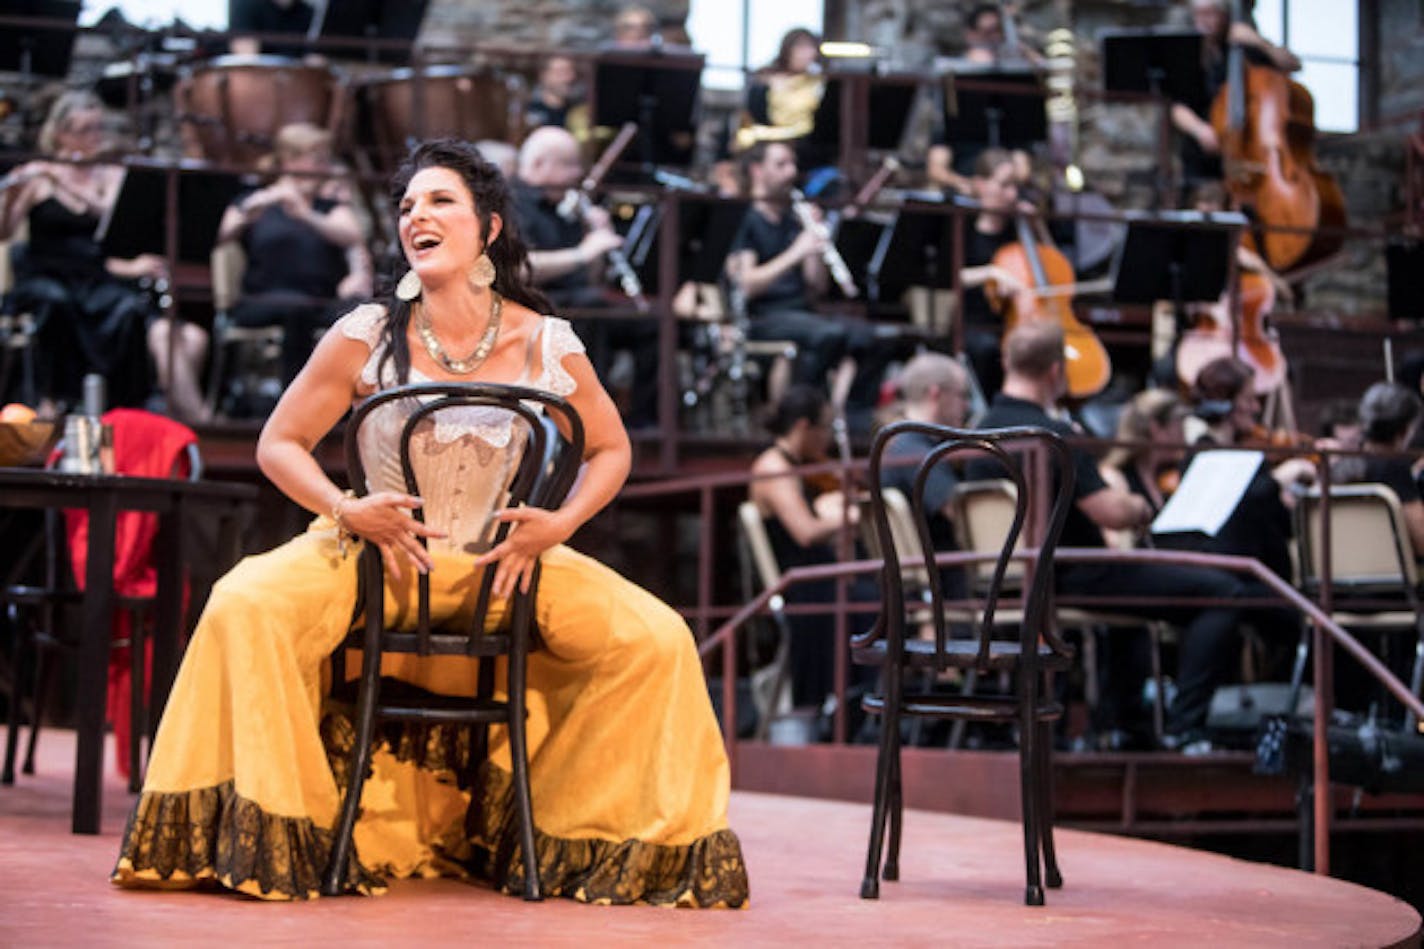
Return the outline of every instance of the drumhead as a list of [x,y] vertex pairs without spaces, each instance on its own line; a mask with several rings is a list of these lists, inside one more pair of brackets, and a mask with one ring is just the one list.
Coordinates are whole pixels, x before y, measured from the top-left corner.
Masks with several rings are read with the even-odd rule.
[[265,54],[247,55],[229,54],[215,57],[196,63],[189,67],[191,72],[196,73],[211,69],[249,68],[270,69],[280,68],[293,69],[307,69],[319,71],[329,71],[323,66],[310,65],[297,58]]
[[[426,66],[420,72],[423,79],[469,78],[493,78],[494,74],[489,70],[451,64]],[[412,67],[402,67],[364,81],[364,85],[411,82],[417,73]]]

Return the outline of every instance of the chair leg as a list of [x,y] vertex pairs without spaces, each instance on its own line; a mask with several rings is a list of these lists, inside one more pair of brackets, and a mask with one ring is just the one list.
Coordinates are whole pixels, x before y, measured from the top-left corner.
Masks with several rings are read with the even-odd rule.
[[1052,767],[1052,723],[1046,722],[1041,725],[1038,740],[1039,801],[1038,816],[1042,852],[1043,856],[1045,885],[1050,888],[1062,887],[1062,877],[1057,864],[1054,840],[1054,775]]
[[891,757],[891,766],[889,792],[889,841],[882,876],[885,881],[895,882],[899,879],[898,864],[900,849],[903,813],[902,780],[900,742],[897,727],[891,739],[895,742],[895,750]]
[[[1037,761],[1038,731],[1035,710],[1037,697],[1033,682],[1026,681],[1020,685],[1020,745],[1021,799],[1026,877],[1025,904],[1032,906],[1044,906],[1044,898],[1040,862],[1040,838],[1038,818]],[[1021,672],[1021,679],[1032,680],[1034,675]]]
[[[26,666],[33,647],[33,632],[20,623],[17,630],[13,688],[11,692],[3,772],[0,776],[0,783],[11,786],[14,782],[14,765],[18,747],[21,707],[26,696],[23,686]],[[38,720],[31,722],[31,736],[38,729]],[[32,710],[35,703],[35,693],[30,696]],[[37,668],[35,678],[29,681],[37,682]]]
[[[471,799],[465,815],[465,831],[467,839],[474,837],[479,826],[479,804],[481,796],[476,785],[479,768],[488,756],[488,743],[489,727],[486,723],[471,726],[469,754],[465,769],[465,781],[471,792]],[[479,660],[476,700],[487,699],[493,697],[494,668],[496,660],[490,656]]]
[[348,782],[332,841],[332,848],[322,887],[322,893],[327,896],[338,896],[344,891],[353,842],[354,825],[357,819],[367,770],[370,766],[379,694],[380,660],[368,650],[363,659],[362,675],[358,693],[355,728],[356,734],[348,765]]
[[532,804],[529,782],[526,735],[526,705],[525,701],[526,657],[524,644],[511,649],[508,666],[508,728],[512,766],[513,788],[520,820],[521,845],[525,875],[523,896],[525,900],[536,901],[543,899],[535,843]]
[[889,787],[895,752],[892,736],[898,727],[897,716],[893,714],[898,708],[898,690],[901,671],[887,666],[885,672],[884,704],[882,709],[880,743],[877,760],[872,822],[866,867],[860,894],[862,899],[877,899],[879,894],[879,876],[884,849]]
[[35,649],[36,659],[34,690],[32,697],[32,720],[22,772],[32,776],[35,772],[35,757],[38,737],[49,697],[53,689],[56,665],[52,660],[50,649],[37,645]]
[[137,610],[130,612],[130,644],[131,675],[130,692],[130,729],[128,746],[129,768],[128,790],[132,793],[139,793],[142,788],[142,739],[146,731],[145,700],[145,662],[146,640],[142,626],[142,614]]

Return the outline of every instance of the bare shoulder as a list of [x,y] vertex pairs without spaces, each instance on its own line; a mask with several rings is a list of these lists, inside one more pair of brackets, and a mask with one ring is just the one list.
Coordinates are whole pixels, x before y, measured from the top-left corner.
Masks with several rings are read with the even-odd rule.
[[774,448],[768,448],[755,459],[750,470],[753,475],[768,475],[785,473],[791,470],[791,465],[782,453]]

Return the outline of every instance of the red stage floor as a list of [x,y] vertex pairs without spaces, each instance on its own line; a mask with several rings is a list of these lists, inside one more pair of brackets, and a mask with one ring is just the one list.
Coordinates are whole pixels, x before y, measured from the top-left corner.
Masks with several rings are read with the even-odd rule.
[[1079,832],[1061,831],[1058,849],[1067,884],[1042,909],[1022,906],[1021,843],[1017,823],[911,811],[900,883],[884,884],[878,903],[857,898],[869,818],[866,805],[747,793],[734,794],[731,819],[741,837],[752,878],[752,908],[742,911],[678,911],[643,907],[595,908],[557,899],[535,905],[454,881],[404,881],[382,898],[343,898],[296,905],[273,905],[219,893],[132,893],[113,888],[106,880],[130,798],[114,778],[106,788],[104,834],[94,838],[68,833],[73,735],[51,731],[42,736],[41,774],[0,790],[0,946],[87,945],[187,945],[216,939],[241,944],[437,945],[484,942],[550,945],[601,943],[954,946],[1099,945],[1134,942],[1153,945],[1372,946],[1419,944],[1420,915],[1390,896],[1342,882],[1150,842]]

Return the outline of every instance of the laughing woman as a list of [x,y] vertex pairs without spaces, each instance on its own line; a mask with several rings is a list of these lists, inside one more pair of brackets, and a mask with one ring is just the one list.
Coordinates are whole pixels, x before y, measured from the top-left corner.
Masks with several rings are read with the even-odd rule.
[[[158,734],[144,789],[126,829],[113,879],[122,886],[172,888],[210,882],[267,899],[314,898],[327,857],[340,794],[329,760],[344,761],[350,722],[322,710],[326,658],[348,630],[356,597],[356,556],[339,548],[338,528],[379,547],[390,574],[430,571],[435,609],[457,612],[472,575],[489,563],[501,596],[543,562],[535,612],[544,648],[529,657],[530,775],[545,891],[583,901],[733,907],[747,903],[748,886],[738,840],[726,824],[729,770],[690,631],[669,606],[562,543],[619,491],[631,464],[627,435],[571,329],[526,282],[526,252],[513,227],[506,182],[470,145],[443,140],[416,147],[395,183],[401,245],[411,269],[386,305],[359,306],[327,333],[270,418],[257,447],[262,470],[291,498],[321,516],[306,533],[268,553],[246,559],[218,583],[186,655]],[[365,498],[347,498],[323,473],[310,451],[356,401],[397,384],[425,380],[523,383],[566,397],[587,426],[586,469],[574,494],[558,510],[508,512],[518,526],[505,543],[476,559],[460,553],[471,525],[486,522],[513,440],[485,428],[446,432],[429,464],[479,466],[491,480],[488,491],[458,493],[438,475],[423,499],[408,497],[390,477],[401,421],[363,429],[362,454],[373,481]],[[381,750],[364,792],[348,889],[367,893],[380,890],[383,877],[452,873],[484,877],[505,891],[519,892],[519,857],[497,844],[518,819],[506,802],[510,756],[497,731],[475,787],[462,791],[451,778],[464,770],[455,735],[406,736]],[[435,692],[473,691],[473,659],[411,656],[385,670]],[[481,796],[483,825],[467,836],[462,820],[471,794]],[[411,517],[412,506],[424,503],[426,525]]]

